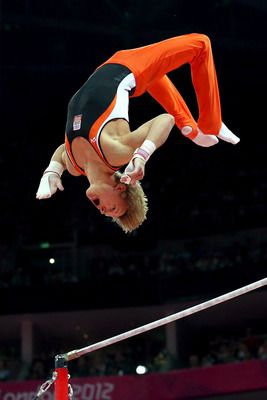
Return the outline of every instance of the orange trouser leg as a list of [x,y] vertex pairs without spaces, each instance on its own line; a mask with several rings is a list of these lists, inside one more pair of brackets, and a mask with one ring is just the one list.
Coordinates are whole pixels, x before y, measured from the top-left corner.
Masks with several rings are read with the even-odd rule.
[[[199,111],[198,126],[205,134],[218,134],[221,127],[221,113],[219,93],[217,80],[210,41],[206,35],[193,33],[193,34],[179,36],[139,48],[119,51],[112,56],[106,63],[117,62],[126,66],[134,73],[136,80],[136,90],[134,96],[138,96],[150,89],[169,72],[175,70],[185,63],[189,63],[191,68],[192,81],[195,91],[197,99]],[[165,109],[169,108],[167,96],[158,90],[157,93],[157,101],[164,105]],[[171,104],[174,100],[174,96],[170,101]]]
[[204,46],[198,57],[191,64],[192,81],[196,93],[198,104],[199,112],[198,125],[202,132],[208,134],[218,134],[222,125],[221,112],[220,99],[217,78],[211,47],[209,39],[205,36],[204,41]]
[[181,130],[185,126],[192,126],[192,131],[189,137],[194,138],[197,134],[197,124],[192,115],[185,102],[183,98],[179,92],[167,76],[165,75],[148,88],[149,93],[157,102],[161,104],[164,109],[170,114],[174,116],[177,127]]
[[[222,124],[219,92],[216,73],[210,41],[207,36],[200,34],[193,34],[176,37],[178,38],[169,39],[154,45],[147,54],[150,54],[149,58],[151,65],[147,70],[155,83],[149,86],[148,91],[152,94],[151,90],[157,94],[157,101],[167,109],[171,110],[176,100],[177,106],[181,108],[185,115],[192,117],[180,94],[174,90],[173,86],[166,82],[166,78],[160,78],[165,71],[168,72],[176,69],[187,62],[190,64],[192,81],[196,95],[199,110],[198,125],[202,132],[208,134],[218,134]],[[170,91],[169,98],[165,93],[167,86]],[[158,66],[155,61],[156,57],[158,58]]]

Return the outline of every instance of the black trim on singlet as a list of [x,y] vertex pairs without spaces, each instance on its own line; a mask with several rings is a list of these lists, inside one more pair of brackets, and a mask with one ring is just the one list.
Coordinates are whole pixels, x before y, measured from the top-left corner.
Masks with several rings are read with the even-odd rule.
[[[115,96],[119,85],[122,80],[132,72],[125,66],[118,64],[105,64],[94,72],[72,98],[69,102],[66,127],[66,133],[71,147],[72,141],[77,137],[83,137],[88,140],[89,133],[92,126],[96,121],[105,111],[111,103]],[[81,127],[79,130],[73,131],[73,119],[75,115],[79,115],[82,114]],[[134,89],[129,92],[130,96],[134,93]]]

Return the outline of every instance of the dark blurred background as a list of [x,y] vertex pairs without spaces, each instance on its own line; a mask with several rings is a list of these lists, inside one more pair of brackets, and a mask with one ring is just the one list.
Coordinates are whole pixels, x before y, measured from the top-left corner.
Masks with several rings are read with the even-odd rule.
[[[97,2],[66,0],[1,0],[1,139],[0,218],[1,233],[0,252],[0,314],[3,346],[13,350],[2,352],[5,362],[14,354],[20,357],[20,334],[13,323],[19,315],[29,315],[33,325],[39,326],[34,316],[47,313],[76,312],[108,309],[125,311],[124,329],[161,316],[172,303],[178,307],[223,293],[265,277],[267,258],[266,155],[267,141],[265,129],[266,103],[266,56],[267,44],[265,28],[267,12],[267,2],[258,0],[220,0],[192,1],[188,0],[140,1],[101,0]],[[36,201],[35,194],[43,171],[46,167],[55,148],[63,142],[68,101],[97,66],[119,49],[141,46],[170,37],[193,32],[205,33],[211,39],[221,95],[223,121],[242,141],[236,146],[221,142],[213,148],[201,148],[184,138],[175,127],[168,141],[149,161],[143,185],[149,199],[148,220],[134,234],[126,235],[114,224],[96,213],[85,197],[86,178],[63,175],[64,191],[45,201]],[[192,323],[192,329],[198,325],[200,341],[191,334],[175,365],[188,366],[193,343],[200,356],[208,346],[208,337],[205,342],[205,326],[209,327],[210,336],[235,334],[238,340],[247,335],[247,329],[254,330],[260,342],[266,333],[264,301],[255,298],[247,314],[229,306],[227,313],[239,316],[229,328],[219,312],[214,312],[211,323]],[[133,129],[164,110],[148,95],[130,100],[130,124]],[[190,77],[190,69],[187,65],[169,74],[197,119],[196,101]],[[121,327],[116,319],[92,334],[91,340],[108,336]],[[50,335],[56,335],[61,346],[73,345],[61,337],[61,326],[55,325]],[[133,319],[129,318],[128,307],[137,307],[139,311]],[[83,334],[79,335],[82,345],[91,338]],[[40,338],[36,345],[37,355],[44,344]],[[73,329],[73,341],[77,340],[77,322]],[[184,321],[187,338],[191,322]],[[245,306],[240,299],[240,309]],[[156,307],[153,314],[149,307]]]

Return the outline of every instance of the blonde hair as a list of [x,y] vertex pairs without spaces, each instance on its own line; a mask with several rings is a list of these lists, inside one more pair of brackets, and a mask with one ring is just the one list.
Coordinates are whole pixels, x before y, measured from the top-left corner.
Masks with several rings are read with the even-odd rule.
[[[136,186],[127,185],[126,191],[122,193],[125,197],[128,205],[128,209],[125,214],[121,216],[116,218],[112,218],[113,222],[116,222],[122,229],[125,233],[129,233],[136,229],[146,220],[146,216],[148,209],[148,200],[144,192],[140,182],[136,182]],[[119,182],[122,175],[120,172],[116,172],[114,175],[116,181]]]

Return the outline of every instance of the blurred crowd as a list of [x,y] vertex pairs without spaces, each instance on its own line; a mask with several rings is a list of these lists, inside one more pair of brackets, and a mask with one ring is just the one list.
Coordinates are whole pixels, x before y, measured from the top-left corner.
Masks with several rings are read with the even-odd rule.
[[[72,361],[69,365],[69,371],[72,377],[101,376],[137,374],[136,370],[139,365],[144,366],[147,372],[161,372],[170,370],[175,367],[175,361],[163,345],[154,341],[152,344],[147,341],[145,342],[140,339],[131,344],[121,344],[92,353],[91,354]],[[53,371],[55,354],[59,354],[55,349],[45,352],[43,351],[35,355],[31,364],[23,363],[20,359],[19,351],[12,347],[0,348],[0,381],[46,379],[51,377]]]
[[66,283],[93,282],[121,278],[129,279],[136,278],[157,278],[181,277],[190,274],[202,274],[220,270],[229,271],[238,274],[240,270],[263,268],[267,261],[266,233],[259,231],[252,231],[250,235],[258,238],[255,244],[255,239],[238,237],[238,246],[236,238],[227,237],[224,244],[216,242],[216,237],[207,237],[201,242],[197,239],[189,241],[181,246],[179,241],[166,242],[162,245],[157,243],[151,249],[131,251],[120,251],[104,247],[98,251],[89,246],[76,249],[75,269],[73,266],[73,257],[67,253],[66,249],[59,250],[47,249],[17,251],[4,247],[0,248],[1,253],[0,270],[0,288],[6,288],[39,285],[49,285]]
[[267,335],[258,335],[260,336],[249,334],[244,338],[240,338],[216,337],[212,340],[198,352],[194,353],[189,356],[188,365],[190,368],[207,367],[219,364],[233,363],[252,360],[252,359],[267,360]]

